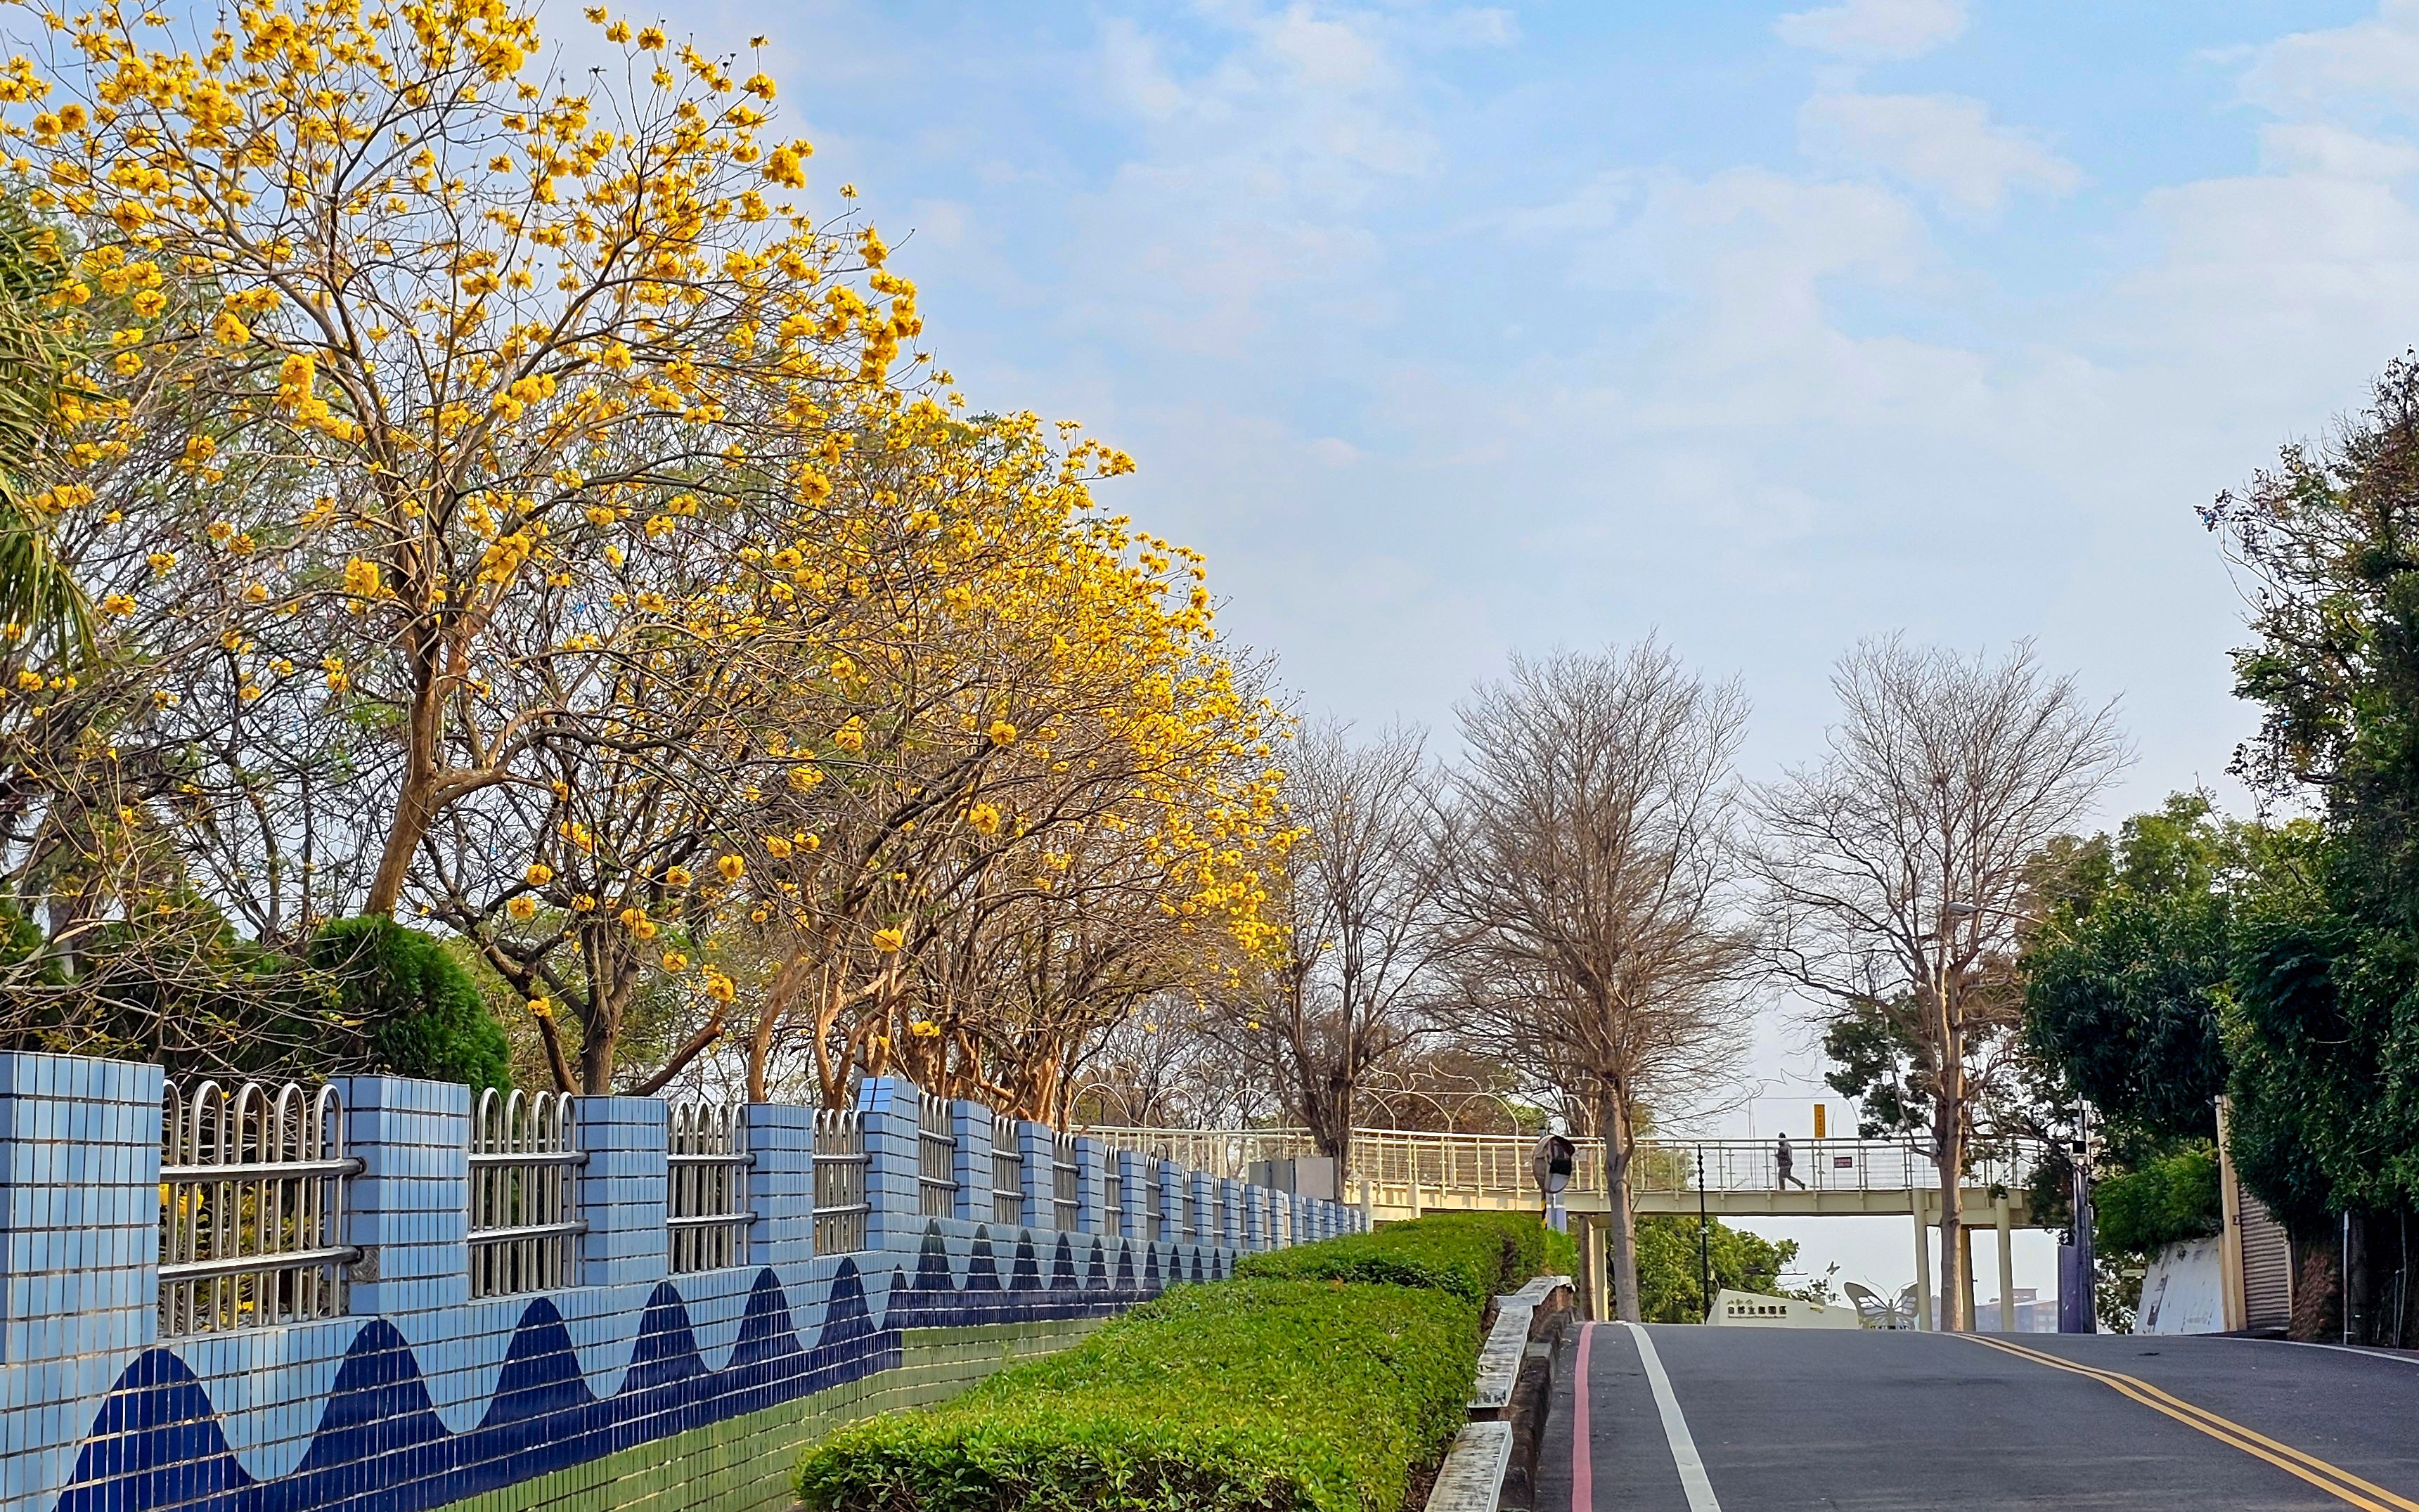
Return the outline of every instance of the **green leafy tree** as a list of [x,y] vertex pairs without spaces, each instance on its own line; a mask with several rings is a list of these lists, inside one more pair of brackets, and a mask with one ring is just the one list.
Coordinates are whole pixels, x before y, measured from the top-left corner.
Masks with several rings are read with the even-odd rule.
[[2198,1145],[2145,1162],[2136,1168],[2098,1182],[2094,1190],[2095,1242],[2107,1250],[2149,1254],[2176,1242],[2217,1234],[2221,1222],[2218,1166],[2214,1148]]
[[2218,816],[2207,793],[2176,794],[2159,810],[2127,819],[2115,833],[2058,847],[2044,865],[2045,918],[2023,955],[2026,1042],[2062,1101],[2075,1093],[2091,1100],[2119,1146],[2159,1146],[2215,1137],[2214,1100],[2226,1088],[2228,1068],[2221,1029],[2239,937],[2253,918],[2298,907],[2311,893],[2319,838],[2314,823],[2270,825]]
[[[2317,887],[2307,906],[2253,919],[2241,931],[2221,1021],[2229,1072],[2229,1150],[2244,1181],[2292,1227],[2299,1250],[2296,1332],[2337,1329],[2331,1299],[2341,1297],[2374,1338],[2396,1272],[2407,1269],[2407,1219],[2419,1203],[2419,352],[2393,363],[2375,383],[2369,404],[2320,443],[2295,443],[2241,490],[2221,495],[2203,516],[2252,588],[2254,642],[2234,652],[2238,694],[2263,709],[2259,733],[2239,751],[2235,770],[2268,793],[2311,803],[2323,816]],[[2335,1274],[2336,1245],[2350,1258],[2350,1274]],[[2331,1298],[2328,1308],[2302,1309],[2299,1298]]]
[[70,275],[59,231],[34,217],[17,194],[0,194],[0,620],[22,627],[26,643],[56,649],[90,649],[89,607],[55,548],[50,519],[36,501],[34,478],[57,429],[57,400],[85,354],[78,322],[61,318],[55,295]]
[[466,1084],[475,1088],[509,1086],[509,1048],[503,1029],[489,1013],[474,980],[439,938],[376,915],[331,922],[316,933],[309,949],[310,964],[333,976],[340,1011],[363,1038],[369,1057],[377,1069],[401,1075]]
[[[1645,1321],[1703,1323],[1711,1304],[1703,1289],[1697,1217],[1654,1215],[1640,1218],[1638,1227],[1640,1302]],[[1773,1242],[1712,1219],[1704,1232],[1717,1291],[1725,1288],[1779,1296],[1780,1273],[1794,1261],[1799,1248],[1795,1241]]]

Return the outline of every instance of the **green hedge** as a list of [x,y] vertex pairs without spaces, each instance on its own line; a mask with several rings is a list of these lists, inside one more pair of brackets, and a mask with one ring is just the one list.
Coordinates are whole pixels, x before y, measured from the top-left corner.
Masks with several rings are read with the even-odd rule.
[[809,1450],[797,1477],[801,1501],[821,1512],[1401,1512],[1412,1469],[1435,1461],[1466,1421],[1485,1298],[1517,1288],[1571,1250],[1527,1213],[1445,1214],[1243,1259],[1233,1281],[1179,1288],[1111,1323],[1068,1351],[1011,1367],[932,1412],[881,1416],[842,1429]]
[[1237,1276],[1391,1284],[1447,1290],[1480,1307],[1492,1295],[1512,1290],[1546,1270],[1548,1231],[1534,1214],[1513,1212],[1470,1212],[1435,1215],[1302,1246],[1247,1257],[1236,1268]]
[[886,1415],[847,1427],[812,1447],[802,1463],[796,1487],[805,1504],[821,1512],[1074,1512],[1074,1508],[1147,1512],[1400,1512],[1412,1467],[1435,1461],[1465,1421],[1478,1347],[1477,1310],[1449,1290],[1312,1281],[1240,1280],[1175,1288],[1060,1353],[1014,1366],[933,1411]]

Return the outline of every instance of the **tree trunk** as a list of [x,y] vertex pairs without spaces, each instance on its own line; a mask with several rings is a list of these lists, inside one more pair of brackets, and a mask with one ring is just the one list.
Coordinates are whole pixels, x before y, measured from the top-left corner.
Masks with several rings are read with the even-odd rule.
[[412,634],[408,648],[415,687],[405,735],[407,745],[404,781],[364,908],[365,914],[393,917],[414,852],[437,817],[442,713],[436,662],[437,649],[425,635]]
[[1610,1272],[1616,1318],[1625,1321],[1642,1322],[1638,1288],[1636,1239],[1630,1185],[1630,1165],[1634,1148],[1626,1109],[1617,1092],[1602,1099],[1598,1111],[1600,1133],[1604,1143],[1608,1210],[1608,1268]]
[[1964,1248],[1962,1242],[1962,1168],[1964,1141],[1961,1119],[1954,1110],[1943,1106],[1935,1142],[1935,1160],[1940,1199],[1940,1316],[1943,1332],[1966,1332],[1973,1325],[1964,1309]]
[[1350,1082],[1331,1074],[1323,1087],[1305,1081],[1303,1102],[1304,1120],[1317,1152],[1337,1162],[1339,1181],[1348,1151],[1355,1089]]
[[591,1096],[610,1095],[616,1035],[610,1027],[599,1027],[584,1034],[579,1055],[579,1078],[582,1093]]

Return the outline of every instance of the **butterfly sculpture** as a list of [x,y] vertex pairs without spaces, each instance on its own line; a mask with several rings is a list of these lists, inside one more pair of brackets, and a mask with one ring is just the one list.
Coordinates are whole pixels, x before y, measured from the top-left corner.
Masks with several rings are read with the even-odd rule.
[[1911,1331],[1917,1327],[1916,1288],[1909,1284],[1894,1302],[1857,1282],[1847,1282],[1842,1288],[1856,1307],[1860,1323],[1866,1328],[1891,1331]]

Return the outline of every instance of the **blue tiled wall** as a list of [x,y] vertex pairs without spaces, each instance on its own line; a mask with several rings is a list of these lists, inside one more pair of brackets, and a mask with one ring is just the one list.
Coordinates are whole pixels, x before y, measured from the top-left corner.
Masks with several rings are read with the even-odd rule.
[[[753,1104],[742,1114],[750,1156],[746,1265],[674,1277],[666,1273],[666,1104],[639,1098],[579,1099],[578,1255],[570,1288],[473,1301],[468,1289],[468,1094],[460,1088],[377,1077],[343,1081],[347,1151],[364,1164],[346,1188],[345,1241],[362,1251],[346,1317],[162,1340],[157,1307],[162,1073],[155,1068],[69,1057],[0,1054],[0,1512],[421,1512],[857,1380],[898,1363],[903,1330],[1099,1316],[1119,1310],[1176,1281],[1223,1277],[1240,1252],[1267,1245],[1274,1194],[1229,1182],[1231,1221],[1224,1234],[1205,1204],[1203,1238],[1179,1232],[1174,1200],[1165,1242],[1143,1238],[1143,1184],[1201,1197],[1220,1189],[1206,1177],[1081,1142],[1083,1224],[1099,1226],[1102,1180],[1126,1181],[1127,1235],[1053,1231],[1047,1131],[1020,1127],[1029,1165],[1024,1225],[991,1224],[990,1110],[960,1104],[962,1192],[951,1217],[918,1214],[916,1088],[890,1079],[867,1084],[859,1102],[868,1152],[869,1250],[837,1257],[812,1254],[812,1114],[801,1108]],[[1358,1211],[1317,1203],[1293,1232],[1357,1227]]]

